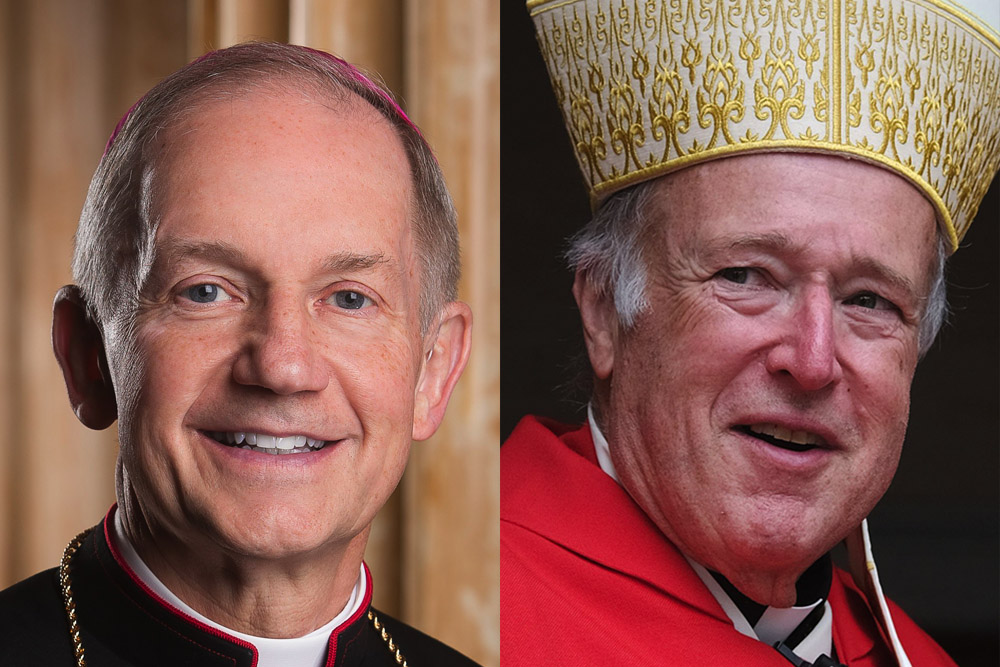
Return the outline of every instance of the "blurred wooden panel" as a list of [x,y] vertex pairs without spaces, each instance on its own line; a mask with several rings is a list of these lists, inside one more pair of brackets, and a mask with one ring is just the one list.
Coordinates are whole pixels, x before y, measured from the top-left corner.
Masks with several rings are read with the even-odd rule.
[[402,0],[368,0],[362,3],[355,0],[290,0],[290,42],[314,47],[330,52],[379,75],[391,90],[400,95],[403,88],[402,44],[403,24]]
[[[11,236],[12,230],[10,210],[11,194],[9,183],[14,157],[8,149],[0,161],[0,500],[0,585],[12,579],[11,560],[6,539],[11,533],[12,514],[9,502],[13,499],[10,483],[15,471],[12,459],[15,444],[12,427],[14,395],[12,379],[14,309],[17,297],[13,290],[15,265],[10,261],[12,250]],[[17,62],[13,41],[10,3],[0,3],[0,108],[0,147],[11,147],[11,107],[14,97],[10,88],[11,71]]]
[[463,248],[463,277],[460,296],[472,306],[476,318],[471,362],[457,389],[442,429],[431,441],[414,445],[404,504],[404,609],[411,622],[487,665],[499,664],[499,598],[497,582],[499,567],[499,352],[499,136],[499,0],[471,3],[460,0],[406,0],[406,96],[411,114],[425,133],[442,165],[458,210]]
[[288,0],[218,0],[218,47],[221,48],[252,39],[257,40],[288,41],[289,15]]
[[12,253],[9,259],[16,263],[14,339],[16,400],[12,439],[17,473],[13,478],[13,521],[17,538],[11,546],[16,579],[57,563],[63,547],[75,533],[99,520],[113,498],[113,448],[103,436],[83,429],[69,409],[65,389],[49,343],[52,297],[59,286],[70,281],[72,238],[90,176],[103,145],[102,98],[103,22],[89,5],[68,0],[43,0],[15,5],[13,40],[19,62],[10,83],[18,93],[12,111],[17,136],[11,146],[18,168],[11,180]]
[[206,52],[219,48],[218,37],[219,29],[218,4],[217,0],[187,0],[187,52],[188,60],[192,60]]
[[209,51],[249,40],[288,41],[289,23],[289,0],[187,0],[187,51],[189,60]]
[[[185,33],[188,26],[188,12],[184,3],[173,0],[146,0],[142,2],[131,0],[110,0],[107,16],[104,42],[105,48],[103,75],[105,96],[104,101],[110,123],[105,134],[110,134],[121,116],[143,95],[164,77],[188,61]],[[93,155],[95,169],[100,154]]]

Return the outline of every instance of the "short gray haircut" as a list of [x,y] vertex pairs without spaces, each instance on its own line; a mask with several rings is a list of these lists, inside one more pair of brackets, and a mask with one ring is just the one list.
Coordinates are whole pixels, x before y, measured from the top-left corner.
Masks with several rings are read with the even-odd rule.
[[276,43],[245,43],[204,55],[162,80],[134,105],[118,125],[93,176],[76,235],[72,272],[93,316],[102,326],[125,316],[124,325],[129,328],[152,259],[158,216],[150,201],[150,179],[161,150],[156,139],[203,102],[263,89],[289,89],[318,99],[320,103],[349,103],[358,99],[374,108],[392,127],[405,149],[413,185],[412,225],[421,271],[420,320],[424,332],[445,302],[456,299],[460,267],[457,216],[438,163],[416,126],[405,115],[386,88],[343,60],[312,48]]
[[[588,224],[572,237],[566,256],[571,269],[585,272],[588,282],[600,296],[613,299],[619,324],[627,331],[634,325],[637,317],[649,306],[646,298],[647,270],[644,255],[645,242],[652,222],[648,213],[656,179],[638,184],[613,195],[598,210]],[[921,357],[929,350],[948,315],[945,268],[951,245],[946,235],[938,227],[938,243],[931,284],[918,332],[918,349]]]

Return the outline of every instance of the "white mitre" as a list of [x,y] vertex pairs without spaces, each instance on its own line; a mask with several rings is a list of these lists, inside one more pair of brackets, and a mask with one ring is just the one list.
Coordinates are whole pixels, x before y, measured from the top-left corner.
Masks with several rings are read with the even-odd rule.
[[842,155],[888,168],[912,182],[934,205],[940,225],[955,249],[969,226],[1000,164],[1000,4],[995,0],[963,0],[962,6],[951,0],[527,0],[553,86],[595,208],[616,191],[687,166],[735,154],[774,151],[812,152]]

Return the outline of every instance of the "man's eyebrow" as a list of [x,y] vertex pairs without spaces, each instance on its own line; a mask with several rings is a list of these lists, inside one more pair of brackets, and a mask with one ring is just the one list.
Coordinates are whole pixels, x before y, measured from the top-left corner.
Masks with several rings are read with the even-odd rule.
[[889,284],[894,290],[902,292],[915,299],[926,298],[926,294],[921,295],[911,280],[904,275],[884,263],[869,257],[855,257],[851,258],[860,274],[872,276],[881,281]]
[[224,241],[194,241],[174,239],[168,239],[156,249],[154,265],[171,265],[189,259],[198,259],[215,261],[232,266],[246,264],[248,260],[244,252],[231,243]]
[[322,263],[322,268],[328,272],[335,273],[369,269],[381,264],[392,264],[395,262],[391,258],[387,258],[384,253],[380,252],[368,254],[364,254],[348,252],[339,252],[328,256]]
[[[171,239],[166,241],[158,248],[155,260],[156,264],[172,264],[191,259],[214,261],[231,266],[247,266],[252,262],[240,248],[226,241],[195,241]],[[325,272],[336,273],[370,269],[381,264],[393,264],[394,260],[387,258],[384,252],[358,253],[347,251],[341,251],[329,255],[322,260],[320,267]]]
[[709,242],[700,254],[709,257],[721,252],[735,250],[749,250],[772,251],[787,250],[791,248],[793,244],[787,236],[778,232],[754,234],[727,235]]

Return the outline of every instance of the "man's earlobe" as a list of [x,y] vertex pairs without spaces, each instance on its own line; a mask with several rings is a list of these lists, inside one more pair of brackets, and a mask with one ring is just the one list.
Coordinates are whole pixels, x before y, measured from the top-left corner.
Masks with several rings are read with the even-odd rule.
[[429,344],[417,383],[414,406],[413,440],[424,440],[433,435],[442,420],[453,389],[466,365],[471,347],[472,314],[468,305],[460,301],[446,304],[439,315],[437,324],[428,337]]
[[97,430],[108,428],[117,418],[117,408],[114,389],[107,366],[102,335],[97,325],[88,315],[86,303],[78,287],[74,285],[66,285],[57,292],[53,306],[52,343],[55,354],[63,374],[72,408],[80,421],[88,427]]
[[614,352],[615,334],[618,324],[613,302],[609,296],[603,295],[591,284],[584,272],[577,270],[572,291],[580,312],[586,346],[591,366],[596,377],[603,380],[610,376],[614,365]]

